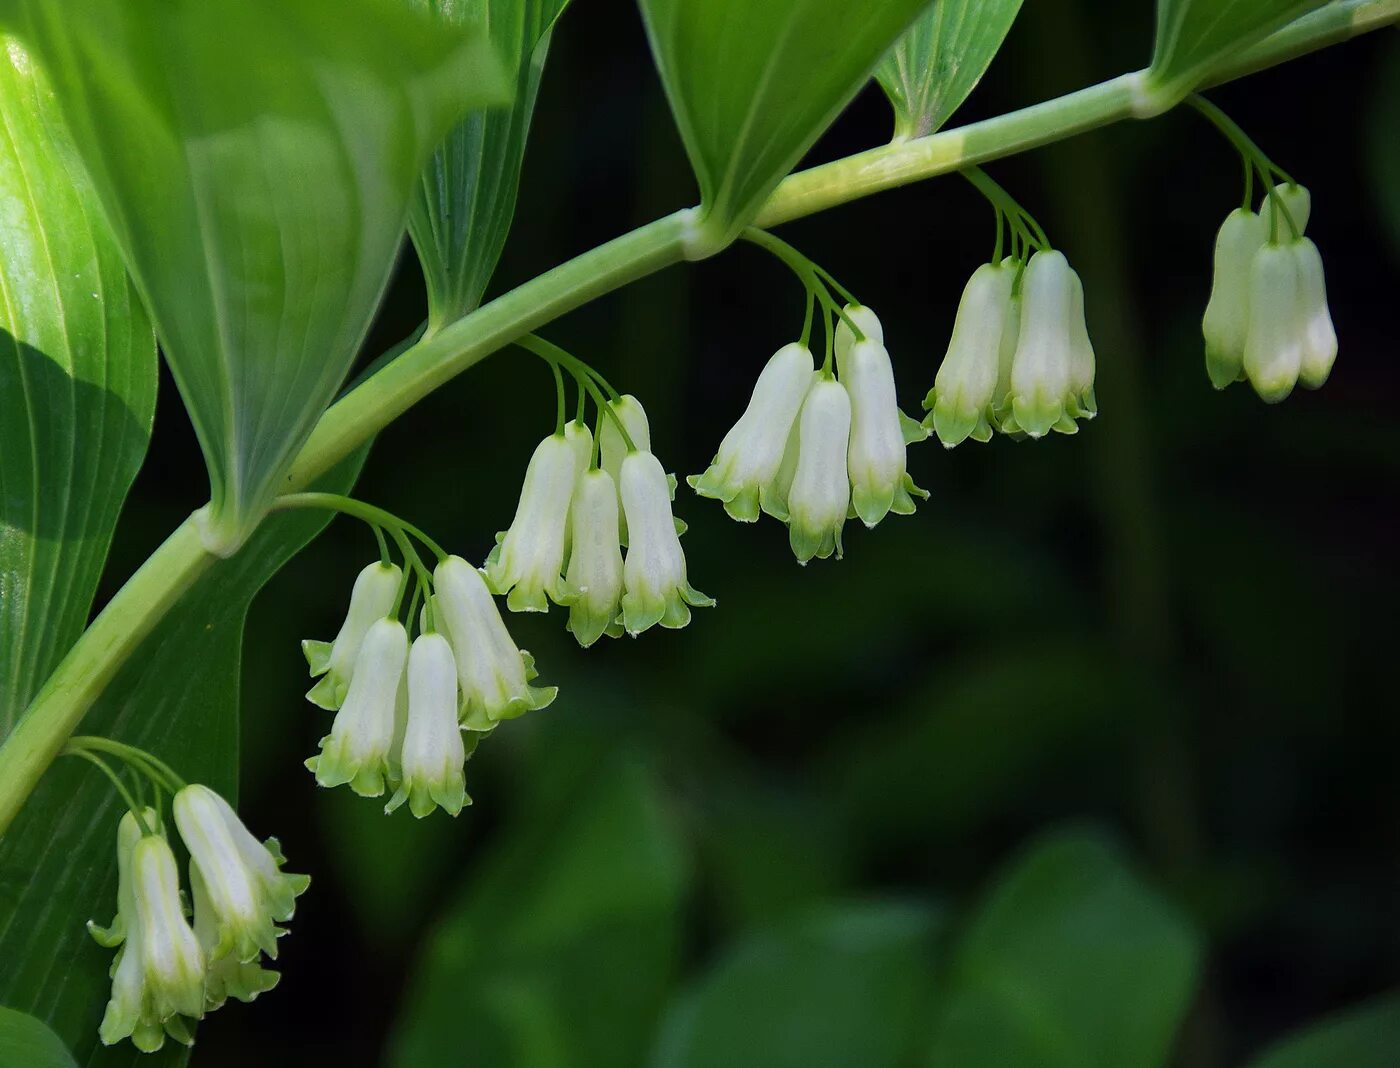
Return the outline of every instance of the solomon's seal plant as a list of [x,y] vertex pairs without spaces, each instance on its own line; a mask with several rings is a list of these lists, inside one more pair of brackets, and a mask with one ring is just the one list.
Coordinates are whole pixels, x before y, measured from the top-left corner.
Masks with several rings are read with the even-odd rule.
[[[1002,435],[1016,441],[1075,433],[1098,413],[1091,276],[1082,279],[1033,216],[982,168],[999,158],[1082,131],[1188,105],[1225,135],[1244,161],[1244,188],[1215,241],[1213,290],[1203,318],[1206,370],[1217,389],[1246,378],[1265,401],[1326,382],[1337,351],[1308,193],[1199,91],[1400,19],[1399,0],[1240,0],[1225,19],[1195,0],[1162,0],[1151,67],[962,130],[939,132],[996,54],[1018,6],[920,0],[639,0],[652,54],[700,190],[700,200],[480,303],[509,228],[537,80],[563,0],[484,0],[442,5],[397,0],[0,0],[0,321],[16,355],[0,355],[0,458],[68,457],[0,500],[0,847],[22,872],[54,861],[62,877],[49,884],[29,877],[3,906],[6,932],[34,929],[54,956],[69,954],[86,918],[116,895],[116,918],[90,935],[113,952],[106,1003],[73,988],[61,1011],[0,975],[0,1000],[41,1013],[85,1062],[94,1044],[193,1042],[195,1022],[230,998],[251,1000],[274,986],[277,946],[307,877],[286,873],[276,840],[258,842],[230,801],[236,796],[236,747],[190,744],[207,724],[234,725],[242,612],[262,583],[337,513],[363,521],[379,553],[351,583],[344,621],[332,640],[304,642],[319,751],[305,762],[319,785],[379,799],[416,817],[468,806],[466,762],[497,727],[554,702],[501,612],[552,614],[586,648],[605,638],[685,626],[714,601],[694,587],[676,514],[675,480],[655,452],[643,402],[537,332],[567,312],[673,263],[718,256],[740,239],[767,250],[790,268],[805,296],[800,331],[751,340],[735,358],[772,353],[729,404],[741,415],[711,453],[682,457],[692,490],[747,524],[767,514],[785,525],[796,560],[840,557],[848,519],[873,528],[924,498],[910,467],[931,457],[909,448],[933,435],[950,447]],[[514,516],[483,558],[348,493],[375,434],[436,388],[498,350],[533,353],[553,379],[554,426],[528,457],[492,459],[524,472]],[[939,363],[886,344],[885,325],[918,316],[875,299],[881,314],[772,231],[783,224],[876,192],[957,171],[994,209],[992,257],[971,270]],[[90,622],[86,618],[125,491],[144,457],[155,396],[156,338],[188,412],[208,469],[209,495]],[[346,385],[407,229],[428,279],[424,325]],[[894,140],[848,158],[794,170],[834,117],[873,78],[885,86],[896,114]],[[80,385],[101,381],[130,418],[110,434]],[[63,387],[42,392],[13,367],[32,349],[55,366]],[[900,410],[901,372],[930,381],[922,424]],[[58,817],[67,806],[104,828],[98,857]],[[84,760],[92,775],[57,787],[48,769],[61,754]],[[548,428],[526,385],[509,401]],[[500,525],[436,533],[471,544]],[[941,23],[944,4],[959,3],[961,37]],[[199,671],[198,688],[177,686],[177,674]]]

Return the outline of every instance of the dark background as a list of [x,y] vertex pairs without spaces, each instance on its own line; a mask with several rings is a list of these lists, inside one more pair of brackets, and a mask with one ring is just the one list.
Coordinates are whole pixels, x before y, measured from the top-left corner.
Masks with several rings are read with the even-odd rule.
[[[1178,1044],[1179,1065],[1232,1065],[1284,1032],[1393,985],[1400,970],[1400,835],[1395,674],[1396,305],[1400,278],[1400,38],[1388,30],[1217,90],[1211,95],[1313,193],[1312,235],[1323,252],[1342,353],[1328,386],[1268,408],[1245,385],[1214,393],[1204,372],[1199,329],[1215,229],[1239,197],[1237,157],[1200,118],[1186,111],[1090,134],[989,168],[1039,219],[1084,277],[1103,414],[1074,438],[911,450],[912,473],[933,495],[916,516],[847,532],[847,559],[796,568],[778,524],[738,525],[682,488],[691,579],[720,602],[685,629],[577,650],[560,613],[508,621],[562,695],[553,707],[498,731],[467,767],[474,808],[418,823],[341,791],[318,791],[301,765],[330,721],[299,697],[307,685],[297,640],[334,634],[355,571],[374,555],[367,531],[341,520],[270,584],[251,612],[244,669],[243,807],[255,832],[279,834],[292,868],[315,876],[282,952],[282,987],[250,1008],[231,1004],[206,1022],[195,1064],[379,1062],[433,932],[488,880],[537,879],[528,852],[569,849],[569,818],[598,777],[640,767],[683,851],[681,905],[650,1008],[621,1008],[615,1031],[653,1031],[663,997],[736,939],[819,902],[892,894],[962,905],[1031,837],[1070,820],[1104,827],[1208,940],[1204,980]],[[631,6],[581,4],[562,20],[542,88],[514,228],[493,292],[695,198],[691,178]],[[743,245],[702,264],[677,266],[584,308],[544,331],[644,400],[661,461],[681,475],[702,470],[766,357],[800,329],[802,289],[777,261]],[[507,350],[439,392],[381,435],[357,491],[478,562],[510,518],[529,449],[553,426],[553,385],[539,362]],[[909,412],[932,382],[964,281],[991,254],[991,212],[964,180],[952,175],[848,205],[780,231],[881,313]],[[1000,113],[1143,65],[1150,47],[1150,7],[1033,0],[956,123]],[[111,576],[124,576],[205,493],[197,448],[167,377],[154,442],[112,557]],[[885,140],[891,117],[873,87],[857,100],[812,155],[830,159]],[[410,330],[424,312],[421,283],[409,252],[366,351],[366,360]],[[640,967],[621,938],[596,953],[601,972]]]

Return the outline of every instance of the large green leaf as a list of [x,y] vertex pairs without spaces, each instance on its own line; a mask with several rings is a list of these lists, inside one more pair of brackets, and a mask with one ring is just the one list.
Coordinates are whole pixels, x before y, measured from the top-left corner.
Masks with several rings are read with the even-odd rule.
[[1173,909],[1129,871],[1114,849],[1095,835],[1073,832],[1058,834],[1037,844],[1006,873],[975,917],[956,952],[926,1063],[933,1068],[1123,1068],[1151,1068],[1164,1062],[1193,990],[1200,952],[1197,936]]
[[76,1068],[76,1062],[61,1041],[45,1024],[31,1016],[0,1006],[0,1066],[7,1068]]
[[896,139],[925,136],[941,127],[974,89],[995,57],[1021,8],[1022,0],[935,0],[897,42],[878,67],[875,74],[896,112]]
[[757,212],[763,201],[867,80],[876,64],[928,0],[886,0],[877,4],[852,3],[848,0],[640,0],[656,64],[702,193],[702,240],[716,244],[732,240]]
[[910,1063],[933,979],[934,940],[942,925],[940,914],[924,906],[874,903],[824,909],[755,935],[726,955],[676,1003],[669,1015],[652,1062],[655,1068],[729,1068],[736,1065],[761,1065],[765,1068],[893,1068]]
[[[525,147],[552,27],[568,0],[484,0],[489,37],[515,84],[512,106],[474,109],[451,130],[425,169],[409,215],[409,230],[419,255],[429,296],[430,322],[437,327],[463,315],[477,307],[501,252],[512,221]],[[421,0],[455,23],[465,20],[480,4],[469,8],[465,0]]]
[[450,1064],[511,1065],[520,1068],[597,1068],[639,1063],[675,963],[686,866],[680,839],[650,771],[626,752],[598,762],[577,789],[550,810],[519,819],[498,853],[483,862],[470,891],[450,910],[428,943],[426,955],[407,995],[389,1061],[400,1068],[430,1068]]
[[1250,1068],[1391,1068],[1400,1056],[1400,995],[1392,994],[1336,1016],[1286,1039],[1250,1064]]
[[1184,97],[1204,79],[1215,64],[1261,40],[1267,35],[1309,11],[1323,5],[1328,0],[1158,0],[1156,36],[1149,81],[1154,91],[1175,97]]
[[[84,1064],[156,1066],[179,1063],[183,1052],[172,1042],[157,1056],[141,1056],[127,1043],[105,1052],[97,1048],[97,1027],[108,995],[111,952],[98,947],[83,927],[89,917],[105,922],[115,907],[114,845],[120,806],[107,782],[84,762],[60,759],[47,773],[0,845],[0,1001],[45,1020]],[[216,564],[151,634],[84,720],[82,729],[142,746],[173,765],[187,780],[203,782],[233,799],[237,793],[239,668],[244,618],[255,592],[326,523],[322,513],[291,513],[272,517],[236,556]],[[325,488],[343,491],[352,483],[363,456],[357,456],[325,479]],[[289,870],[302,870],[292,856]],[[277,828],[253,828],[265,835]]]
[[398,0],[243,0],[221,3],[197,0],[5,0],[0,11],[47,66],[74,138],[147,305],[203,448],[211,477],[212,507],[204,527],[206,543],[222,553],[235,549],[264,509],[282,474],[346,375],[392,268],[417,179],[430,152],[465,107],[509,99],[483,30],[470,24],[453,27]]
[[47,85],[16,41],[3,38],[0,59],[0,391],[0,739],[6,733],[84,625],[121,505],[146,450],[154,408],[157,366],[154,338],[86,177],[76,163]]

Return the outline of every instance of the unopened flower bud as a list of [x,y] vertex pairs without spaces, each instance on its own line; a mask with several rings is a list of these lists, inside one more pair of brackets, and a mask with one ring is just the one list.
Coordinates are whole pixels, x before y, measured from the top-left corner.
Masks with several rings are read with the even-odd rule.
[[624,628],[634,636],[658,623],[667,628],[683,628],[691,619],[690,607],[711,607],[715,602],[689,585],[684,554],[673,520],[666,472],[653,454],[639,449],[628,454],[622,463],[619,488],[630,537],[624,564],[624,590],[621,601]]
[[1302,333],[1302,350],[1299,379],[1306,388],[1318,389],[1325,383],[1331,372],[1338,350],[1338,343],[1328,304],[1323,266],[1319,251],[1310,239],[1304,238],[1292,244],[1299,277],[1299,309]]
[[402,577],[401,569],[392,563],[376,562],[364,568],[356,578],[347,615],[334,641],[329,643],[311,640],[303,640],[302,647],[313,677],[322,676],[306,696],[312,703],[332,711],[338,710],[344,701],[361,644],[371,625],[391,612],[397,599]]
[[1311,196],[1307,188],[1295,183],[1282,183],[1274,187],[1273,196],[1266,190],[1262,196],[1258,212],[1265,222],[1265,236],[1273,235],[1274,240],[1281,243],[1287,242],[1295,236],[1303,236],[1310,220],[1311,210]]
[[1254,258],[1267,239],[1268,225],[1259,215],[1238,207],[1229,214],[1219,230],[1215,244],[1212,289],[1202,322],[1207,372],[1214,388],[1221,389],[1243,377],[1243,361],[1250,320],[1250,272]]
[[884,344],[883,326],[876,314],[870,307],[856,304],[846,304],[843,310],[845,314],[843,318],[838,318],[835,339],[835,353],[838,376],[844,379],[847,372],[847,361],[851,350],[858,339],[846,320],[853,322],[865,339]]

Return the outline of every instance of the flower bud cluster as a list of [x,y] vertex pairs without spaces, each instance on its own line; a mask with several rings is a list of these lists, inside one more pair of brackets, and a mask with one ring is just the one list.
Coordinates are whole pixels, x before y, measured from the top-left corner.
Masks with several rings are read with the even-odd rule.
[[929,413],[926,422],[949,449],[970,437],[985,443],[994,431],[1039,438],[1053,430],[1068,434],[1077,432],[1077,420],[1093,418],[1098,412],[1094,389],[1095,355],[1085,322],[1083,285],[1061,252],[1045,249],[1033,253],[1025,264],[1014,258],[983,265],[974,273],[963,292],[948,350],[923,405]]
[[140,1051],[159,1050],[168,1036],[189,1046],[193,1041],[191,1024],[232,997],[248,1002],[277,984],[278,974],[261,966],[262,956],[277,958],[277,939],[287,932],[277,925],[293,918],[295,899],[307,889],[310,877],[282,872],[283,857],[275,839],[258,842],[225,799],[204,785],[192,784],[176,791],[172,806],[176,827],[189,856],[188,876],[194,917],[191,924],[180,885],[177,860],[155,808],[125,814],[117,832],[118,904],[115,920],[105,929],[89,921],[88,929],[98,944],[117,950],[111,969],[112,991],[98,1032],[103,1043],[110,1046],[128,1037]]
[[1337,338],[1330,315],[1322,261],[1316,245],[1304,234],[1311,212],[1311,197],[1303,186],[1292,183],[1272,187],[1257,213],[1240,207],[1229,213],[1216,238],[1213,286],[1202,322],[1207,372],[1215,388],[1222,389],[1233,382],[1248,379],[1260,397],[1271,404],[1285,399],[1299,383],[1310,389],[1320,388],[1329,376],[1337,354]]
[[696,493],[721,501],[730,517],[752,523],[762,510],[788,525],[790,544],[799,563],[842,554],[842,531],[847,518],[858,517],[872,529],[889,513],[910,514],[915,510],[913,495],[928,496],[912,482],[907,470],[907,444],[927,437],[926,431],[898,409],[892,362],[884,344],[882,324],[871,308],[848,303],[835,334],[836,373],[815,367],[813,355],[803,343],[790,343],[772,355],[760,373],[745,411],[723,439],[707,471],[687,479]]

